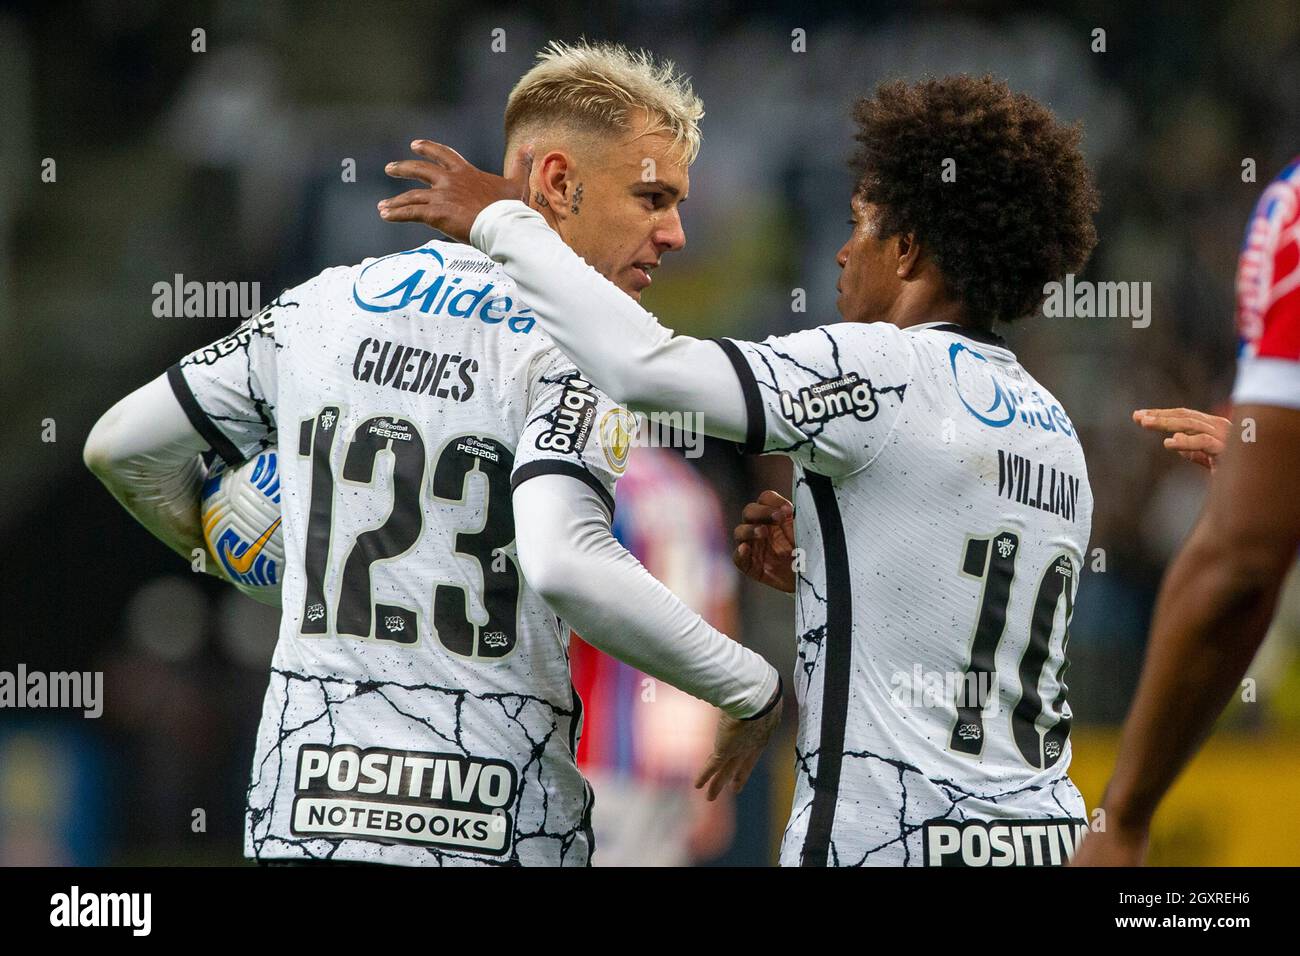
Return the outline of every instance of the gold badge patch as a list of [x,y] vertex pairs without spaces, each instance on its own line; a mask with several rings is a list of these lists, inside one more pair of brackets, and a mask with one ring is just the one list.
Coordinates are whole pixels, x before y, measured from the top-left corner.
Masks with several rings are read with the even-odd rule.
[[599,428],[600,442],[608,464],[615,474],[620,475],[625,471],[634,435],[638,426],[635,416],[624,408],[618,408],[608,411],[602,418]]

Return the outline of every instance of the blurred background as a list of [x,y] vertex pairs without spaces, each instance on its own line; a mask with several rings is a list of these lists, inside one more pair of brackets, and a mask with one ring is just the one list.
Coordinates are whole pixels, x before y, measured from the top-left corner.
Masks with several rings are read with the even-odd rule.
[[[5,559],[0,669],[104,671],[104,714],[93,721],[74,711],[0,710],[0,863],[240,864],[243,801],[277,615],[188,567],[135,523],[81,465],[82,442],[98,415],[189,350],[225,334],[236,320],[154,317],[154,282],[259,281],[263,302],[328,267],[423,244],[423,228],[383,224],[373,204],[401,190],[381,172],[418,135],[451,143],[477,165],[500,166],[504,98],[546,40],[585,37],[647,47],[689,72],[708,112],[685,219],[689,243],[657,276],[645,304],[681,332],[755,338],[834,320],[835,252],[846,237],[851,102],[885,78],[990,71],[1081,124],[1102,195],[1098,246],[1084,278],[1151,282],[1152,324],[1139,330],[1126,319],[1031,319],[1005,331],[1024,365],[1060,397],[1081,434],[1096,503],[1091,545],[1102,557],[1084,574],[1070,636],[1070,700],[1075,716],[1073,776],[1093,807],[1113,761],[1116,732],[1134,688],[1159,575],[1199,511],[1207,476],[1130,423],[1132,408],[1186,405],[1222,411],[1234,373],[1232,273],[1247,217],[1262,188],[1300,149],[1300,6],[1292,2],[1058,2],[1051,13],[1018,2],[694,3],[660,0],[590,4],[141,2],[9,3],[0,13],[0,236],[0,543]],[[1252,670],[1257,700],[1235,702],[1156,820],[1153,864],[1300,864],[1300,823],[1290,810],[1300,769],[1300,602],[1294,573],[1275,626]],[[790,803],[793,708],[758,777],[705,839],[687,840],[684,859],[707,865],[771,862]],[[713,445],[694,465],[720,502],[714,532],[727,536],[741,505],[767,486],[789,493],[788,465]],[[736,633],[789,675],[793,667],[792,604],[785,596],[729,579]],[[806,313],[791,311],[794,288],[806,291]],[[1243,182],[1243,161],[1254,160],[1257,182]]]

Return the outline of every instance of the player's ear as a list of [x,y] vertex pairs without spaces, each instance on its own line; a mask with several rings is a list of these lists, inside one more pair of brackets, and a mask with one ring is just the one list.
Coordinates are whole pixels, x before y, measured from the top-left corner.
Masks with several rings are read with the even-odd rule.
[[550,214],[559,220],[567,219],[570,193],[573,187],[571,160],[567,154],[559,150],[552,150],[539,157],[535,156],[531,181],[533,194],[530,201],[534,207],[541,206],[549,210]]
[[913,233],[906,233],[897,237],[898,258],[896,272],[898,278],[906,280],[911,276],[919,262],[921,253],[921,245]]

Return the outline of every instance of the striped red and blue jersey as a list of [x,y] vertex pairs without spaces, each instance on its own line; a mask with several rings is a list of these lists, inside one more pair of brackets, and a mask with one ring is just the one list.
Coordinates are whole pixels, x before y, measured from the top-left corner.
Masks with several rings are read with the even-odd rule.
[[1239,338],[1238,373],[1232,396],[1235,404],[1261,404],[1300,408],[1300,157],[1296,157],[1266,189],[1258,201],[1247,228],[1239,259],[1236,286],[1236,319]]

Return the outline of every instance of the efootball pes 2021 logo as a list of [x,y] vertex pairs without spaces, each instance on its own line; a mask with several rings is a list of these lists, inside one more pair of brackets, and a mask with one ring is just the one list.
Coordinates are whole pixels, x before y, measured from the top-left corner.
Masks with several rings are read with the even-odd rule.
[[512,843],[514,823],[508,811],[515,801],[518,779],[515,767],[501,760],[454,754],[307,745],[299,749],[290,832],[298,836],[340,837],[500,855],[507,853]]

